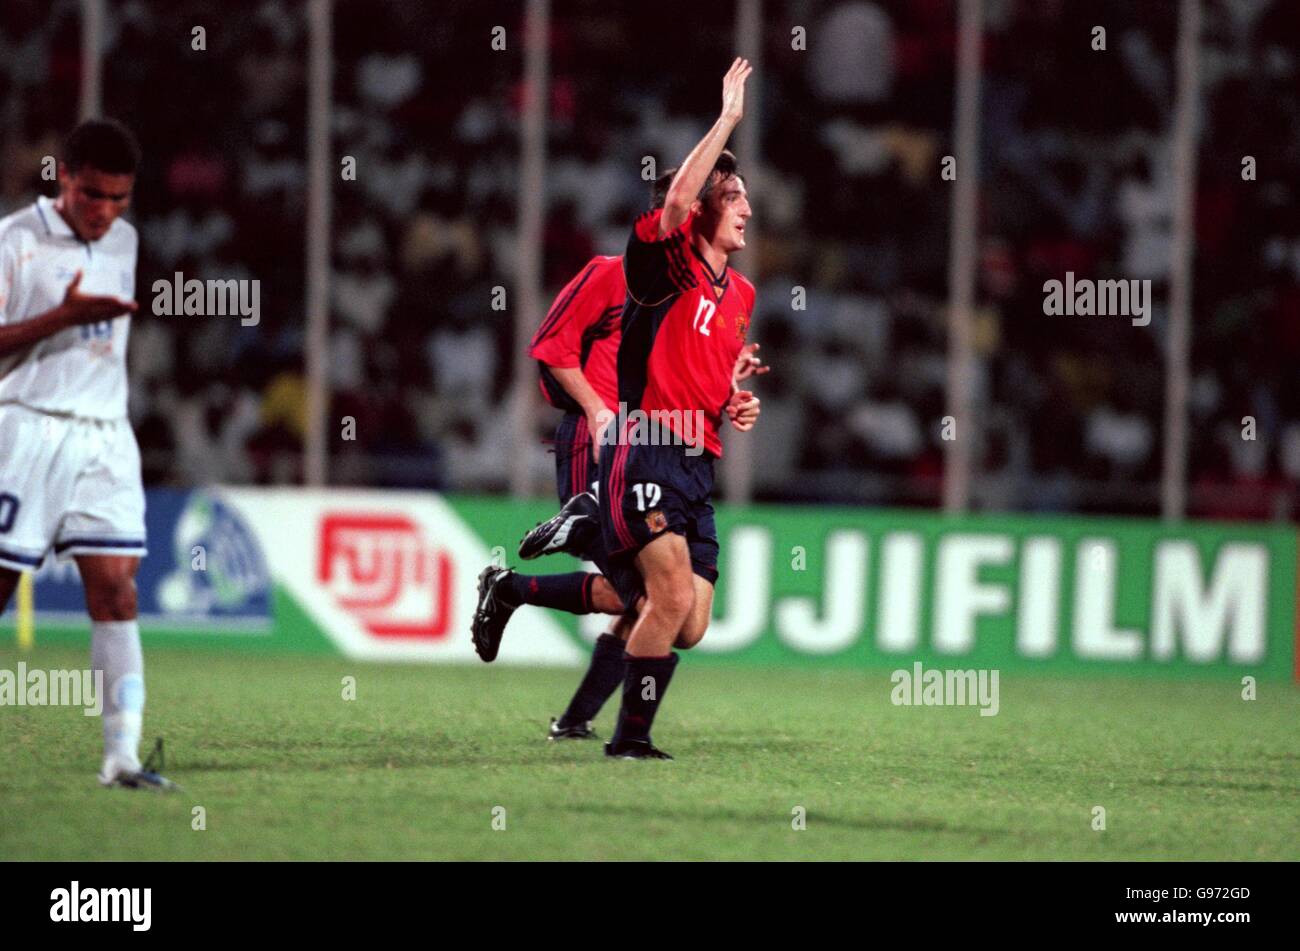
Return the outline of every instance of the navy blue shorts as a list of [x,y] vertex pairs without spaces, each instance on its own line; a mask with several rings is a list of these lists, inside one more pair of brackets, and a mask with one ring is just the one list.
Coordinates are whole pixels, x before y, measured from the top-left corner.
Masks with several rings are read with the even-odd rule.
[[599,496],[602,532],[609,565],[607,576],[628,608],[645,592],[644,582],[633,559],[647,543],[667,531],[683,535],[688,543],[694,574],[716,584],[719,547],[711,498],[714,481],[714,457],[708,454],[688,455],[683,445],[609,445],[601,447]]
[[590,491],[597,480],[597,468],[591,454],[592,438],[585,415],[569,413],[562,417],[555,432],[556,480],[560,505],[565,504],[571,497],[584,491]]
[[[597,480],[597,467],[591,455],[592,438],[585,416],[580,414],[565,414],[557,426],[555,440],[557,493],[561,507],[573,496],[585,491],[594,491]],[[608,574],[602,537],[598,534],[582,553],[582,558],[595,564],[602,574]]]

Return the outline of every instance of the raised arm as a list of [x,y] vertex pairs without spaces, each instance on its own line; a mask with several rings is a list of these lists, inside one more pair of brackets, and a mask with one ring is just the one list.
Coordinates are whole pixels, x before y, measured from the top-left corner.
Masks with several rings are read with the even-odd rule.
[[732,132],[743,116],[744,84],[753,69],[746,59],[736,58],[723,80],[722,109],[720,115],[708,132],[692,150],[681,165],[666,196],[659,232],[661,238],[678,228],[686,221],[693,203],[706,183]]

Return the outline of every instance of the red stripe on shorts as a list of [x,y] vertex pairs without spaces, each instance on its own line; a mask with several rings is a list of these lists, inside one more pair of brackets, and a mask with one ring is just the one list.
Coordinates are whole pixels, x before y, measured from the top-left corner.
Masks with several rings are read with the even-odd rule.
[[611,479],[611,488],[610,509],[616,532],[625,549],[635,548],[635,540],[627,525],[623,510],[622,501],[625,484],[625,467],[630,445],[624,443],[618,447],[615,460],[614,475]]
[[584,445],[587,433],[587,422],[585,416],[581,416],[578,421],[571,450],[570,466],[571,478],[570,494],[575,495],[583,491],[585,476],[585,454]]

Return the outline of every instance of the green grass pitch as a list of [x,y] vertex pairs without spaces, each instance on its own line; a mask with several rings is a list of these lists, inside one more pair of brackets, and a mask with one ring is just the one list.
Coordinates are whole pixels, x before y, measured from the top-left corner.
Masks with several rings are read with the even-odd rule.
[[[606,761],[599,742],[551,744],[542,739],[549,715],[559,713],[580,672],[499,667],[375,666],[341,659],[146,650],[149,693],[145,737],[166,737],[169,773],[186,791],[172,797],[98,788],[99,721],[74,708],[0,707],[0,859],[459,859],[810,859],[1214,859],[1300,860],[1300,692],[1291,684],[1262,683],[1255,701],[1243,701],[1238,683],[1002,678],[1000,714],[981,718],[975,708],[895,707],[887,671],[798,672],[697,667],[684,657],[657,726],[655,740],[678,758],[672,763]],[[0,647],[0,669],[84,667],[86,651],[45,647],[23,656]],[[357,677],[357,700],[342,700],[343,677]],[[615,710],[609,706],[596,726],[607,737]],[[206,811],[206,830],[191,829],[196,805]],[[1106,809],[1104,832],[1092,829],[1095,806]],[[806,829],[791,828],[795,807],[806,809]],[[505,830],[493,829],[494,807],[503,807]]]

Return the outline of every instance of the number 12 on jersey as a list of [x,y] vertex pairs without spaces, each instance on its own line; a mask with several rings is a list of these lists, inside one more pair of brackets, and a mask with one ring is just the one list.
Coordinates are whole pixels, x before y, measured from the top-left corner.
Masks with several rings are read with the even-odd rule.
[[716,302],[702,297],[693,322],[693,328],[705,336],[710,335],[709,324],[717,309]]

